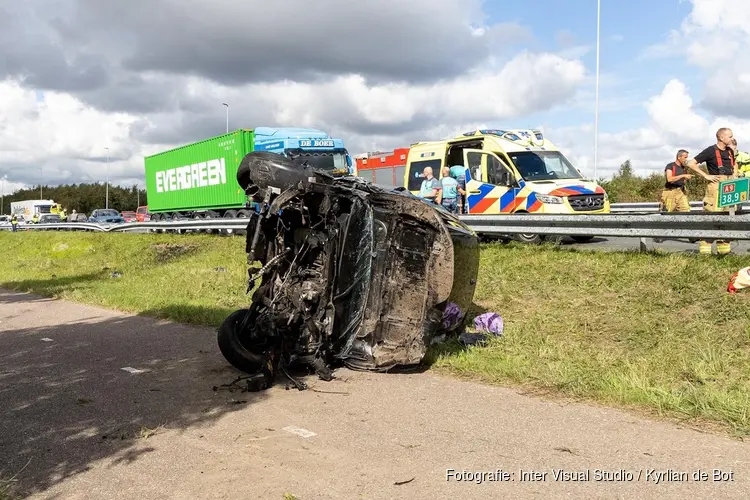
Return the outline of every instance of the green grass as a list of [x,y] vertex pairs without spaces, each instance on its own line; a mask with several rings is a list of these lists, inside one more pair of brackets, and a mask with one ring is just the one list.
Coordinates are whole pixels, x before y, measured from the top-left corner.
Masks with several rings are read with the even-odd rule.
[[[666,416],[692,420],[697,425],[719,424],[741,435],[750,434],[750,290],[731,296],[725,291],[730,275],[748,264],[746,258],[612,252],[590,252],[518,245],[484,245],[475,301],[478,310],[498,311],[505,319],[505,335],[485,347],[463,349],[448,344],[430,354],[434,370],[497,384],[526,386],[538,390],[615,405],[642,409]],[[0,240],[5,256],[0,262],[0,286],[196,324],[217,325],[231,311],[247,304],[244,239],[194,235],[47,233],[0,233]]]
[[568,396],[592,399],[603,403],[647,409],[662,415],[722,424],[741,434],[750,433],[750,307],[750,291],[731,296],[725,290],[732,274],[749,263],[746,258],[622,252],[586,252],[561,249],[490,245],[484,247],[475,301],[480,308],[501,313],[505,321],[505,336],[486,347],[461,350],[449,346],[434,354],[434,366],[452,373],[493,383],[522,384]]
[[30,292],[193,324],[217,325],[232,311],[248,304],[250,299],[245,293],[247,269],[243,238],[223,238],[207,235],[108,234],[85,233],[42,232],[4,233],[0,234],[0,244],[4,250],[4,257],[0,262],[0,287]]

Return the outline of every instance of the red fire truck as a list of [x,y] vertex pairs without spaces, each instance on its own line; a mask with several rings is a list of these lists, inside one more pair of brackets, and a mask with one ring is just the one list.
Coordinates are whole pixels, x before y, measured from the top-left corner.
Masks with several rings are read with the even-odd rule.
[[371,152],[355,156],[356,162],[356,168],[355,175],[366,179],[376,184],[389,187],[396,187],[403,186],[406,162],[409,150],[408,146],[407,148],[398,148],[390,152]]

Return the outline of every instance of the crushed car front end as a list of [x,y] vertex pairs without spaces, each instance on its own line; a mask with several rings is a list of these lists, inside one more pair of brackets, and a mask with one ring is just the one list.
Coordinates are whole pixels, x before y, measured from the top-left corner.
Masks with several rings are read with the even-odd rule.
[[473,299],[479,263],[478,237],[454,216],[403,191],[384,189],[353,177],[338,178],[301,166],[273,153],[253,152],[244,157],[237,174],[239,185],[263,207],[248,223],[246,248],[249,264],[259,262],[261,267],[250,269],[248,291],[254,290],[250,307],[231,314],[218,330],[218,343],[223,356],[235,367],[252,375],[254,391],[269,387],[277,372],[296,364],[306,365],[325,380],[331,380],[333,367],[344,365],[354,369],[382,371],[421,363],[430,344],[459,331]]

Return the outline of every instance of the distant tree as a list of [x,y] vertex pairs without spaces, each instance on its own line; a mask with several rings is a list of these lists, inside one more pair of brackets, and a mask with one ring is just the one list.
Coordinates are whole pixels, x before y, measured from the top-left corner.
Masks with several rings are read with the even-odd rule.
[[[658,201],[665,182],[665,177],[663,171],[655,172],[646,177],[636,175],[630,160],[626,160],[619,168],[617,172],[611,179],[600,181],[600,185],[607,191],[611,203],[622,203],[653,202]],[[701,200],[705,193],[705,183],[701,178],[694,178],[686,183],[689,200]]]
[[[74,208],[77,212],[89,214],[96,209],[105,207],[106,195],[106,185],[102,183],[74,184],[55,186],[42,186],[42,194],[45,199],[51,199],[65,208],[69,214]],[[140,200],[140,205],[147,205],[146,191],[134,185],[128,188],[109,185],[109,207],[118,211],[135,210]],[[39,199],[40,188],[37,186],[33,188],[19,190],[4,197],[3,213],[10,214],[10,203],[27,200]]]

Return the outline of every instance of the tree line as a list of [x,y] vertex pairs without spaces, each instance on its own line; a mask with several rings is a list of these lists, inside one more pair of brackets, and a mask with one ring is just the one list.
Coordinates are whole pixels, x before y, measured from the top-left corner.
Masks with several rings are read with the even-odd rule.
[[[42,186],[41,191],[44,200],[52,200],[64,208],[69,215],[73,210],[89,215],[93,210],[105,208],[106,200],[106,184],[100,183],[93,183],[89,184],[71,184],[56,186]],[[125,188],[109,184],[109,208],[121,211],[135,211],[137,207],[147,204],[146,191],[134,185],[129,188]],[[2,214],[10,214],[10,207],[12,202],[40,199],[40,187],[19,190],[9,195],[4,195],[2,210]]]
[[[609,180],[600,179],[598,182],[607,193],[611,203],[658,202],[665,183],[665,174],[663,170],[653,173],[647,177],[641,177],[634,174],[630,160],[626,160],[620,167],[617,173]],[[706,182],[697,176],[686,182],[687,194],[690,201],[700,201],[704,198]]]

